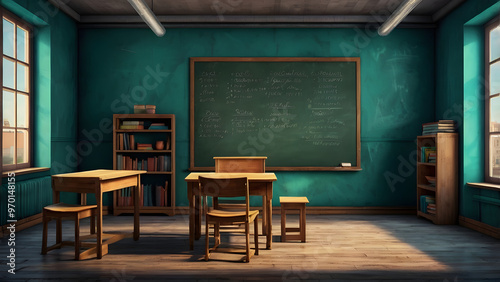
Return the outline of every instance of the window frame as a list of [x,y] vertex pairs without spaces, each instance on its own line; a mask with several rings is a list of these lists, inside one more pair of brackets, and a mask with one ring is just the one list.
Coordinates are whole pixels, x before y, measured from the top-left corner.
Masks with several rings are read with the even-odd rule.
[[[16,74],[15,84],[16,82],[15,96],[17,102],[17,92],[28,93],[28,112],[29,116],[28,123],[28,141],[27,149],[28,147],[27,163],[3,165],[3,151],[0,155],[0,160],[2,164],[0,172],[5,172],[34,167],[33,166],[33,99],[34,92],[33,85],[33,26],[4,8],[0,6],[0,17],[2,21],[0,21],[0,30],[2,30],[2,34],[0,38],[0,54],[2,54],[2,59],[0,62],[0,85],[2,85],[2,94],[0,100],[0,111],[2,114],[2,118],[1,127],[2,131],[0,135],[0,143],[3,149],[3,131],[4,127],[3,120],[3,60],[4,56],[3,52],[3,19],[4,17],[13,22],[17,25],[28,32],[28,41],[27,45],[28,49],[28,64],[17,59],[17,51],[16,52],[16,66],[15,70]],[[29,69],[28,74],[28,91],[17,91],[17,60],[27,65]],[[17,134],[15,134],[16,154],[17,159]],[[17,121],[17,104],[16,102],[15,118]],[[18,127],[16,122],[15,130],[17,131]],[[17,39],[15,45],[17,50]]]
[[492,183],[500,184],[500,177],[494,177],[490,174],[491,166],[490,155],[491,143],[490,141],[492,134],[493,136],[498,135],[500,138],[500,132],[495,131],[491,131],[490,113],[490,109],[491,99],[500,97],[500,93],[496,93],[490,96],[490,71],[491,65],[496,63],[500,63],[500,57],[490,62],[490,35],[491,31],[500,26],[500,16],[497,16],[486,24],[484,29],[485,31],[485,55],[484,53],[485,62],[485,131],[484,135],[485,141],[485,157],[484,164],[485,162],[484,172],[485,182]]

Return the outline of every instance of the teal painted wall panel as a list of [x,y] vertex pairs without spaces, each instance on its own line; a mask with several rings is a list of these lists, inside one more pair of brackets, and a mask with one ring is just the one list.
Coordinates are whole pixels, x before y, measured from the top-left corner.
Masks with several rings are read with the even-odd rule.
[[[58,9],[51,5],[48,1],[2,0],[1,4],[9,10],[34,25],[33,47],[34,51],[34,109],[33,118],[35,127],[34,132],[35,139],[34,146],[34,164],[38,166],[51,167],[50,172],[45,172],[18,176],[19,181],[29,179],[35,181],[46,175],[58,173],[69,172],[76,170],[78,164],[70,162],[71,151],[76,152],[77,118],[76,110],[77,84],[77,54],[78,46],[77,37],[78,31],[75,22]],[[60,199],[67,202],[76,203],[76,196],[64,192]]]
[[187,206],[185,177],[188,173],[189,147],[189,57],[226,56],[338,57],[349,56],[361,58],[361,108],[362,172],[279,172],[273,202],[275,206],[280,195],[307,195],[314,206],[415,206],[415,164],[411,157],[415,149],[415,137],[421,133],[421,123],[434,120],[434,31],[430,29],[397,29],[388,37],[377,37],[373,30],[347,29],[169,29],[164,37],[158,39],[149,29],[82,29],[79,33],[79,51],[78,144],[85,142],[92,144],[91,150],[81,151],[82,160],[79,169],[111,168],[111,127],[107,127],[114,113],[130,113],[134,104],[156,104],[158,113],[172,113],[176,115],[177,142],[176,203],[180,206]]
[[[459,199],[460,215],[485,222],[494,226],[499,227],[498,221],[494,218],[498,211],[498,207],[485,207],[472,199],[474,195],[482,192],[466,186],[465,182],[479,182],[484,181],[484,103],[483,97],[484,85],[484,31],[482,25],[490,19],[500,13],[500,1],[478,1],[468,0],[441,21],[437,30],[436,51],[436,91],[437,95],[436,106],[436,117],[440,119],[453,119],[457,120],[461,137],[459,150],[460,162],[459,166],[460,170]],[[490,211],[497,208],[496,212]]]

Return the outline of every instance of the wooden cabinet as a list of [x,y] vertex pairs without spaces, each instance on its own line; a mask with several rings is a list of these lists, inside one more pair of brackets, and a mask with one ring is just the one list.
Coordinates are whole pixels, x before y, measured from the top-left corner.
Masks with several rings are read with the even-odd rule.
[[[146,174],[141,175],[142,188],[141,193],[141,213],[163,213],[169,215],[175,215],[175,115],[169,114],[113,114],[113,168],[117,170],[147,170]],[[130,196],[127,189],[114,192],[113,205],[113,214],[118,215],[124,213],[133,213]]]
[[[417,136],[417,215],[428,219],[437,224],[456,224],[458,217],[458,133],[438,133],[433,135]],[[426,209],[426,199],[430,203],[431,209]],[[434,179],[435,183],[431,183]],[[434,198],[434,203],[431,202]]]

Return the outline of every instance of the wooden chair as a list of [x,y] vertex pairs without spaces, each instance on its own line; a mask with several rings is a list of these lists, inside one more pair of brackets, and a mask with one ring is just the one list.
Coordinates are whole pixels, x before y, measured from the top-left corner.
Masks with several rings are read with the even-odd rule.
[[[66,245],[74,245],[75,249],[75,260],[85,259],[88,254],[84,254],[80,252],[80,247],[83,245],[81,241],[82,237],[80,235],[80,226],[79,221],[84,218],[91,217],[90,230],[91,235],[95,234],[95,225],[96,227],[95,219],[96,205],[75,205],[63,203],[58,203],[43,208],[43,228],[42,249],[41,253],[44,255],[49,251],[60,248]],[[75,220],[75,237],[74,241],[62,241],[62,220],[66,220],[64,219]],[[48,222],[53,219],[56,219],[56,242],[54,245],[47,247]],[[84,236],[88,238],[92,236]]]
[[[268,157],[261,157],[241,156],[239,157],[214,157],[215,163],[215,173],[265,173],[265,161]],[[245,208],[245,201],[243,200],[219,199],[218,202],[219,209],[228,210],[240,210]],[[265,220],[266,219],[262,218],[262,229],[264,235],[265,233]]]
[[[205,253],[205,259],[207,262],[210,256],[210,251],[217,251],[217,248],[220,244],[220,225],[245,225],[246,247],[244,261],[249,262],[251,257],[254,254],[258,255],[258,218],[259,210],[249,210],[249,195],[248,182],[247,178],[208,178],[199,176],[201,196],[206,200],[208,196],[213,198],[214,209],[208,210],[208,204],[204,205],[206,220],[205,224],[206,228],[205,233],[206,240]],[[245,210],[235,211],[222,210],[218,209],[217,200],[218,197],[245,197]],[[250,244],[249,240],[250,232],[250,223],[254,221],[254,236],[255,250],[250,250]],[[214,225],[214,231],[215,243],[213,248],[209,248],[209,226]]]

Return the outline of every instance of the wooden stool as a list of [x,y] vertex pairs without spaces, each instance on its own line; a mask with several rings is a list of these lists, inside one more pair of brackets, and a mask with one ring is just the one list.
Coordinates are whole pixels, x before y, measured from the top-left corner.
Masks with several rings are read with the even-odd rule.
[[[301,242],[306,242],[306,204],[309,203],[307,197],[280,197],[281,213],[281,242],[285,242],[288,240],[301,240]],[[286,228],[286,210],[299,210],[300,215],[299,228]],[[287,235],[286,232],[299,232],[300,234],[291,235]]]
[[[82,245],[81,241],[80,232],[79,220],[87,217],[91,217],[90,230],[91,235],[86,237],[91,237],[95,232],[95,217],[96,205],[88,205],[84,206],[61,203],[57,203],[43,208],[43,225],[42,252],[43,256],[49,251],[66,245],[75,246],[75,260],[84,259],[83,253],[80,253],[80,246]],[[75,220],[75,241],[62,241],[62,220],[64,219]],[[57,219],[56,228],[56,244],[55,244],[47,248],[47,228],[48,222],[52,219]]]

